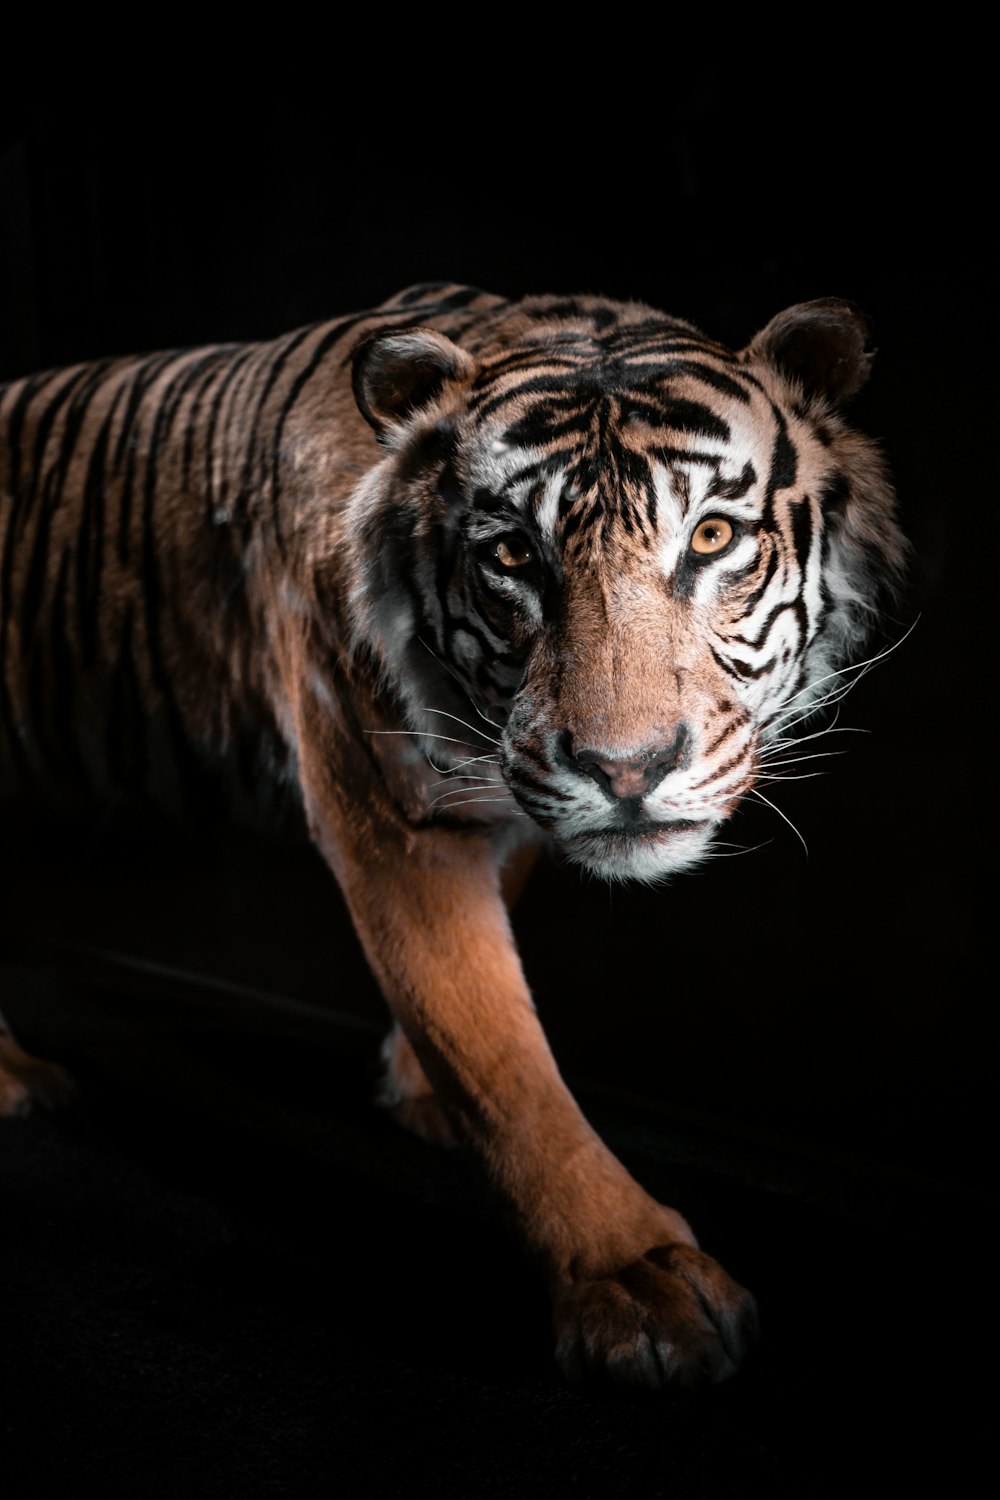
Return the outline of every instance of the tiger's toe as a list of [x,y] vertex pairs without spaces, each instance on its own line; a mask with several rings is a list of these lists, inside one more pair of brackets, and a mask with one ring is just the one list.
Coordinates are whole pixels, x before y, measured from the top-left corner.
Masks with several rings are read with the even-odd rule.
[[757,1338],[757,1313],[754,1298],[705,1253],[683,1244],[655,1247],[624,1268],[605,1275],[581,1279],[557,1295],[555,1306],[556,1359],[565,1376],[575,1384],[596,1378],[651,1389],[674,1386],[691,1389],[719,1383],[737,1372]]

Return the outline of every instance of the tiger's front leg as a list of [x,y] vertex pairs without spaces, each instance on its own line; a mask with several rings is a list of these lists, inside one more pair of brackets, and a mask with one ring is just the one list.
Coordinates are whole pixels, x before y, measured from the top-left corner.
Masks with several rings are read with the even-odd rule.
[[[396,1021],[382,1047],[384,1070],[378,1100],[402,1126],[431,1144],[453,1148],[458,1144],[454,1131],[402,1027]],[[500,890],[507,913],[513,912],[538,857],[538,843],[525,843],[520,845],[505,858],[500,876]]]
[[336,758],[302,739],[300,769],[314,838],[341,885],[372,969],[457,1137],[484,1170],[527,1251],[540,1261],[552,1293],[557,1360],[570,1379],[605,1374],[627,1383],[655,1387],[671,1382],[689,1386],[722,1380],[736,1371],[754,1336],[755,1314],[752,1297],[699,1249],[682,1215],[650,1198],[591,1129],[561,1078],[531,1002],[503,903],[494,848],[482,833],[408,827],[374,782],[362,787],[326,770]]

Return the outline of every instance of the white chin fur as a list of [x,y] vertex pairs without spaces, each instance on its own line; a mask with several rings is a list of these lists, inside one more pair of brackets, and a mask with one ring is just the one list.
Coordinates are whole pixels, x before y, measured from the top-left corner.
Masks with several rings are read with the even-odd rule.
[[576,835],[564,840],[556,837],[557,845],[566,858],[610,882],[638,882],[655,884],[696,865],[709,851],[715,825],[705,823],[687,827],[666,824],[660,829],[636,836],[617,832]]

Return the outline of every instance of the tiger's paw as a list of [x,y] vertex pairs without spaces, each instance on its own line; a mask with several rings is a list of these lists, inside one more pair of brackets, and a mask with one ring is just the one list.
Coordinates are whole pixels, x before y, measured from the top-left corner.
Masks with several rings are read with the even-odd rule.
[[58,1065],[46,1062],[24,1051],[7,1032],[0,1032],[0,1119],[26,1117],[38,1103],[48,1109],[60,1108],[72,1103],[76,1096],[76,1088],[69,1074]]
[[608,1378],[619,1383],[654,1389],[672,1385],[691,1389],[719,1383],[735,1373],[757,1338],[757,1307],[751,1294],[731,1279],[718,1263],[695,1247],[677,1243],[651,1248],[642,1257],[617,1271],[576,1281],[557,1292],[554,1307],[557,1361],[565,1377],[575,1384],[594,1378]]

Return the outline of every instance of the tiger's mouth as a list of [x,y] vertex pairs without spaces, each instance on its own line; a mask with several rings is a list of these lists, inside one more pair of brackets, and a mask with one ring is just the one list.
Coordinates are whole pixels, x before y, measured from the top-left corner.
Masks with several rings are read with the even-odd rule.
[[713,826],[708,820],[700,821],[683,819],[664,821],[656,821],[648,817],[628,826],[569,835],[558,840],[564,848],[571,849],[578,846],[600,848],[619,847],[626,851],[639,845],[669,845],[678,837],[696,830],[707,830]]

